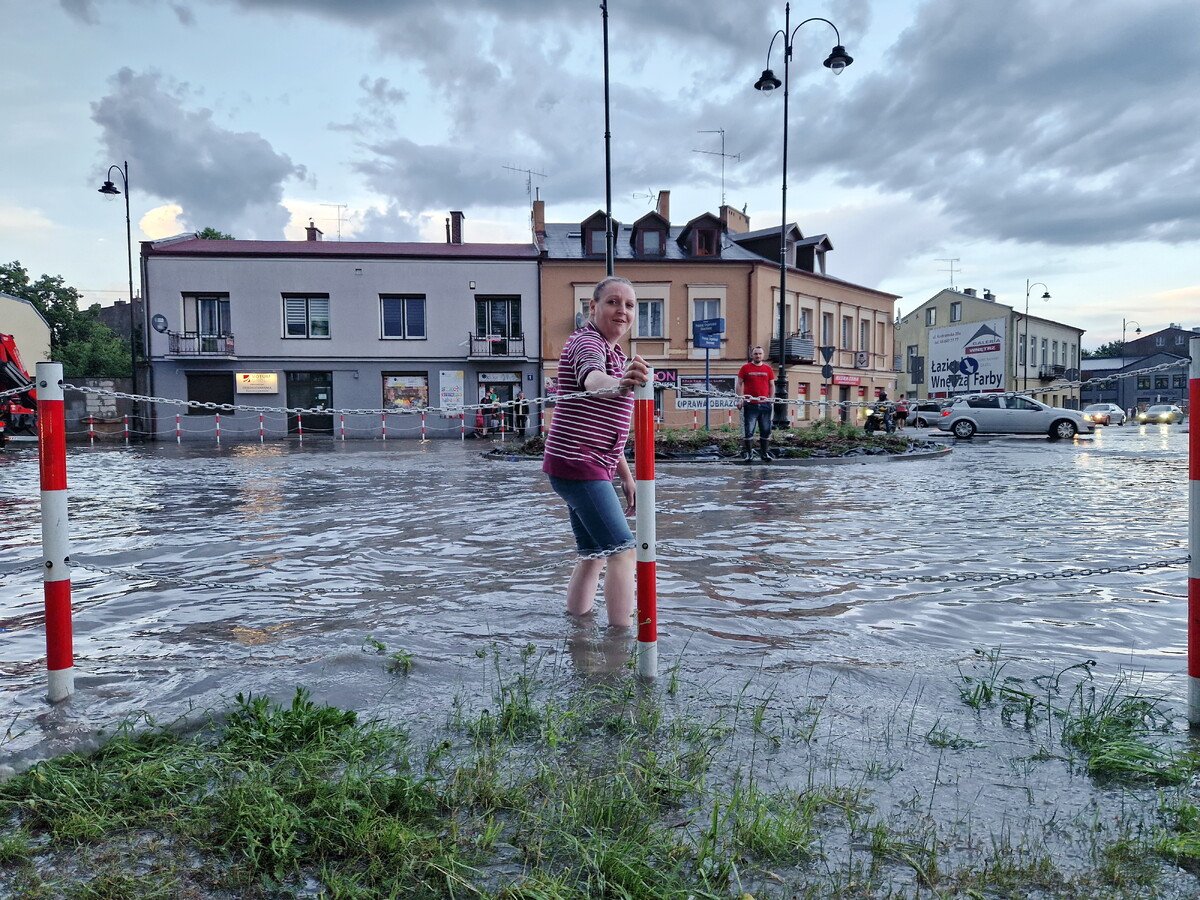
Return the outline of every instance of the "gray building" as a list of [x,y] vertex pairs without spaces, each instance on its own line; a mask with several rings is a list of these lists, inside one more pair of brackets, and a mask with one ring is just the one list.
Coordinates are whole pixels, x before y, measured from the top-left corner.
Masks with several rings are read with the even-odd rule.
[[[420,407],[473,405],[490,389],[507,401],[520,390],[535,398],[541,383],[538,353],[540,308],[538,250],[531,244],[462,243],[462,213],[455,213],[446,243],[325,242],[311,224],[305,241],[201,240],[192,235],[141,244],[141,266],[149,330],[150,394],[161,397],[265,407],[322,408],[331,413],[299,416],[264,412],[263,425],[268,434],[321,432],[365,437],[421,437]],[[157,405],[153,430],[159,438],[174,438],[178,411],[184,432],[212,434],[213,411]],[[474,432],[474,415],[431,414],[425,424],[429,436]],[[221,435],[256,438],[260,430],[257,412],[222,413]]]

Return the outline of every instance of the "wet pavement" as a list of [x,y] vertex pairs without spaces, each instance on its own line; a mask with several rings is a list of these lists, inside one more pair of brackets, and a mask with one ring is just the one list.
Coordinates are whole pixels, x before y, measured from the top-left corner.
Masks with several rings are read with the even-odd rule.
[[[77,696],[56,709],[46,705],[41,582],[37,463],[33,447],[0,453],[0,575],[0,719],[7,730],[0,747],[17,760],[54,752],[142,710],[160,721],[220,704],[238,690],[284,694],[305,683],[323,700],[363,709],[440,705],[476,678],[478,648],[538,645],[574,672],[621,669],[628,640],[565,619],[562,598],[572,554],[565,512],[533,462],[484,461],[477,442],[310,442],[296,444],[69,449]],[[1173,704],[1184,700],[1186,567],[1014,582],[896,582],[892,575],[1037,574],[1174,559],[1187,555],[1186,436],[1178,426],[1100,429],[1094,438],[1069,442],[1007,437],[956,443],[949,457],[889,465],[777,468],[676,464],[658,467],[661,665],[708,684],[759,677],[834,681],[885,704],[922,677],[947,686],[978,648],[1003,648],[1036,672],[1095,658],[1098,672],[1144,671]],[[420,690],[403,689],[362,646],[367,636],[413,653]]]

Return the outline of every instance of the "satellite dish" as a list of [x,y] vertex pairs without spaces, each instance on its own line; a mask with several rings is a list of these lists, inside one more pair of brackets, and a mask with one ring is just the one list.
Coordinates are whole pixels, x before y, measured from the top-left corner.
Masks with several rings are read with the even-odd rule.
[[166,318],[163,314],[155,314],[151,320],[151,325],[156,332],[165,333],[168,328],[168,322]]

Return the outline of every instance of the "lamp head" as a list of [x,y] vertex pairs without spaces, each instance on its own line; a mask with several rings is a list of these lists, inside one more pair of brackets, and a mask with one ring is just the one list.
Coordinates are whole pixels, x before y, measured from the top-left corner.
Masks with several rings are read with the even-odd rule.
[[1136,328],[1135,333],[1139,335],[1142,333],[1142,329],[1140,327]]
[[1041,299],[1044,300],[1050,300],[1051,296],[1047,290],[1042,296]]
[[782,83],[769,68],[763,70],[762,74],[754,86],[756,90],[765,91],[770,91],[779,88]]
[[98,192],[106,195],[113,196],[120,195],[121,191],[117,188],[115,186],[111,180],[106,180]]
[[836,45],[832,50],[828,58],[824,61],[823,65],[828,68],[836,75],[840,74],[842,70],[849,66],[853,62],[853,58],[848,54],[843,45]]

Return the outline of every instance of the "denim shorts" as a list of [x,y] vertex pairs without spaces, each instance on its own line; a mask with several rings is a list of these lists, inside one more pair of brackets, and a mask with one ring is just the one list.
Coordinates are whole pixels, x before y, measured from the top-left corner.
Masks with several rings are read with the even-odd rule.
[[615,553],[635,546],[633,535],[627,522],[623,507],[611,482],[600,480],[583,480],[565,479],[549,476],[550,486],[568,504],[570,520],[578,551],[582,555]]

